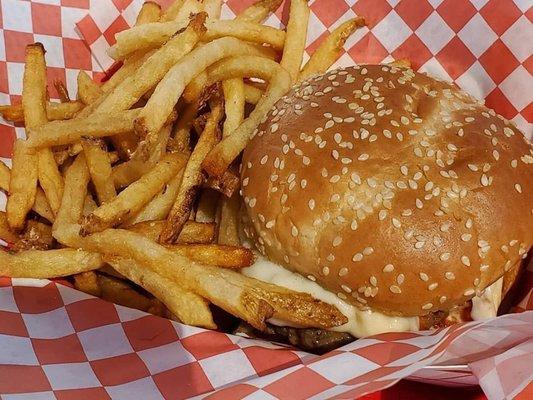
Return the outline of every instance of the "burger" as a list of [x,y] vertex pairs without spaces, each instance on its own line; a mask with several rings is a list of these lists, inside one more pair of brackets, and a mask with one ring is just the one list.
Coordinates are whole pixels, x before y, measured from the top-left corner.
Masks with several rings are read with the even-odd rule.
[[256,130],[243,154],[241,170],[241,193],[243,200],[244,233],[260,255],[256,264],[242,271],[245,275],[302,292],[336,306],[349,321],[331,332],[316,330],[299,330],[280,321],[270,320],[272,332],[298,338],[308,347],[345,342],[347,338],[367,336],[384,332],[424,330],[463,321],[495,317],[501,301],[517,280],[521,266],[533,242],[533,147],[513,124],[455,86],[405,68],[381,65],[347,67],[314,77],[295,87],[274,106]]

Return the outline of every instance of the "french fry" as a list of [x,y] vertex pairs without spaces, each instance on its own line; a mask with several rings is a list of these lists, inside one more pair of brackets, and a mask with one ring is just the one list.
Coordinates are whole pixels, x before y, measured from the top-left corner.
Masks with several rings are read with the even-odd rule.
[[167,8],[163,14],[160,19],[161,22],[166,22],[173,21],[182,17],[187,12],[190,14],[194,12],[198,12],[202,10],[202,6],[199,1],[193,0],[174,0],[174,2]]
[[[55,221],[54,220],[54,215],[42,190],[43,189],[37,188],[34,204],[33,204],[32,208],[37,214],[51,222]],[[4,163],[0,161],[0,189],[5,192],[9,193],[9,188],[11,176],[11,171]]]
[[8,224],[6,213],[2,211],[0,211],[0,239],[10,244],[13,244],[18,242],[20,238],[19,237],[16,233],[12,231]]
[[[177,240],[177,244],[207,244],[212,242],[215,237],[215,224],[211,223],[201,223],[193,221],[187,221],[184,226]],[[135,224],[128,227],[128,230],[138,233],[148,238],[153,241],[157,240],[166,221],[162,220],[160,221],[148,221]]]
[[98,278],[97,274],[93,271],[86,271],[73,276],[74,282],[74,287],[78,290],[89,294],[93,296],[100,297],[102,294],[101,289],[98,283]]
[[87,193],[87,195],[84,202],[82,215],[84,216],[88,215],[98,208],[98,206],[91,195]]
[[209,19],[206,23],[207,30],[202,40],[209,41],[223,37],[233,37],[245,41],[260,44],[268,44],[276,50],[282,50],[286,36],[284,31],[265,25],[258,24],[253,22],[230,20],[215,20]]
[[196,262],[204,264],[218,266],[223,268],[238,269],[252,265],[255,259],[254,255],[252,251],[243,247],[212,244],[195,244],[179,245],[164,246],[176,254],[188,258]]
[[[166,42],[179,31],[187,26],[191,14],[196,14],[203,11],[203,7],[197,0],[187,0],[180,9],[175,19],[167,22],[157,22],[140,25],[118,33],[115,35],[116,43],[108,50],[108,54],[116,60],[123,60],[133,52],[146,51],[159,47]],[[162,18],[166,18],[164,14]]]
[[83,218],[81,234],[84,235],[100,231],[109,227],[117,225],[124,221],[128,216],[137,212],[155,196],[159,193],[167,182],[171,179],[184,167],[186,160],[185,156],[178,154],[167,154],[156,165],[153,169],[125,189],[116,197],[112,200],[102,205],[91,214]]
[[97,140],[88,138],[82,138],[81,142],[89,171],[99,203],[102,204],[110,201],[115,198],[117,194],[112,178],[112,169],[109,157],[105,148],[105,144],[101,140]]
[[179,189],[183,174],[183,170],[166,184],[165,188],[138,212],[131,218],[126,221],[122,226],[127,227],[140,222],[160,220],[165,219],[171,209]]
[[225,245],[238,246],[240,245],[239,232],[239,222],[240,198],[237,193],[229,198],[223,198],[220,204],[220,218],[218,228],[218,243]]
[[17,139],[14,144],[12,163],[13,167],[10,175],[9,190],[9,195],[7,199],[6,210],[8,223],[11,229],[15,230],[19,230],[23,228],[27,214],[32,208],[36,199],[38,175],[38,159],[37,155],[33,150],[28,148],[25,141],[21,139]]
[[78,94],[78,99],[82,101],[86,105],[90,104],[96,101],[103,93],[101,87],[91,79],[87,73],[83,71],[80,71],[77,76]]
[[90,253],[79,249],[63,248],[65,249],[47,250],[31,250],[25,251],[15,254],[11,254],[0,250],[0,275],[15,278],[35,278],[40,279],[61,277],[92,270],[99,268],[102,264],[102,260],[99,254],[95,253]]
[[145,1],[142,6],[136,19],[135,26],[143,25],[144,24],[158,21],[161,16],[161,6],[155,2],[151,1]]
[[167,217],[167,222],[161,233],[159,240],[162,243],[175,243],[184,224],[188,220],[192,208],[196,193],[202,183],[204,178],[201,169],[201,164],[203,160],[219,139],[220,132],[217,126],[223,115],[223,107],[220,101],[211,106],[211,114],[207,120],[206,125],[185,167],[179,190],[173,205]]
[[283,55],[280,64],[284,68],[290,73],[292,82],[296,82],[300,72],[307,35],[307,30],[310,10],[307,4],[307,0],[292,0],[290,6],[290,11],[289,20],[287,26],[287,32],[283,49]]
[[88,251],[93,251],[115,256],[132,259],[170,280],[206,299],[230,313],[246,321],[258,329],[266,329],[265,320],[271,317],[277,318],[304,327],[313,327],[328,328],[341,325],[347,322],[346,317],[334,306],[314,299],[308,294],[296,292],[250,278],[231,270],[200,264],[174,253],[170,250],[136,233],[118,229],[109,229],[83,238],[81,247]]
[[204,185],[221,193],[227,197],[231,197],[235,191],[239,188],[240,180],[238,176],[229,170],[226,170],[222,175],[214,177],[215,176],[208,177]]
[[169,69],[193,49],[200,39],[200,36],[205,29],[203,25],[206,15],[204,12],[194,17],[185,31],[177,35],[168,42],[151,56],[146,61],[133,75],[127,78],[113,90],[94,112],[97,113],[113,113],[128,109],[133,105],[149,90],[156,85],[165,75]]
[[114,167],[112,173],[112,182],[116,188],[122,188],[139,179],[143,175],[151,170],[162,157],[165,153],[166,148],[170,135],[171,123],[160,130],[157,141],[147,161],[142,160],[140,153],[135,153],[129,160]]
[[290,89],[291,79],[287,71],[274,62],[260,57],[248,56],[243,56],[238,59],[234,58],[220,64],[218,69],[212,71],[213,79],[225,78],[238,76],[253,76],[262,78],[270,82],[264,95],[249,116],[231,135],[226,137],[214,147],[204,160],[202,166],[211,176],[221,176],[245,147],[251,135],[262,119],[278,100]]
[[284,0],[259,0],[254,3],[241,12],[235,19],[238,20],[253,22],[259,23],[266,19],[269,15],[277,10],[283,1]]
[[69,96],[68,91],[63,81],[62,81],[58,79],[54,81],[54,86],[58,94],[61,103],[69,102],[70,101],[70,97]]
[[101,298],[107,301],[127,307],[143,311],[148,312],[158,300],[141,293],[128,282],[124,280],[101,274],[96,274]]
[[194,219],[198,222],[215,222],[217,210],[220,194],[213,190],[208,189],[204,189],[199,196],[197,208]]
[[174,130],[174,140],[175,150],[179,152],[190,152],[190,130],[192,126],[193,122],[197,115],[198,111],[198,103],[190,103],[186,104],[175,125]]
[[86,118],[61,121],[54,121],[35,129],[30,129],[30,136],[26,144],[31,148],[41,148],[69,144],[78,142],[83,136],[92,137],[103,137],[116,135],[120,133],[128,133],[133,132],[133,123],[140,111],[139,109],[133,109],[114,114],[104,114]]
[[155,51],[155,50],[147,52],[139,52],[133,54],[123,61],[122,65],[108,80],[103,83],[101,87],[104,93],[108,93],[112,90],[125,79],[130,76],[138,70],[144,63]]
[[244,84],[242,78],[234,78],[223,81],[222,85],[224,97],[224,105],[226,116],[223,126],[223,137],[227,137],[241,124],[244,119],[245,96],[244,89]]
[[60,208],[58,212],[52,228],[52,234],[56,240],[66,246],[77,247],[77,243],[79,235],[79,222],[82,216],[87,196],[87,187],[90,177],[84,154],[80,153],[66,171],[65,176],[65,185],[64,192]]
[[173,67],[169,71],[157,86],[153,95],[142,110],[135,123],[139,136],[144,137],[147,144],[154,140],[157,133],[166,122],[187,84],[191,82],[193,78],[212,64],[223,58],[241,54],[254,54],[256,51],[255,47],[247,45],[246,43],[230,37],[225,37],[208,43],[201,47],[197,48],[183,58]]
[[106,261],[119,272],[135,283],[142,287],[164,303],[167,308],[183,323],[215,330],[216,326],[213,320],[207,301],[192,292],[185,290],[174,282],[160,275],[130,259],[115,257],[106,257]]
[[[31,130],[42,126],[47,123],[46,108],[47,98],[46,67],[44,55],[44,47],[39,43],[26,46],[26,61],[23,80],[22,103],[26,128],[29,129],[28,136],[31,136]],[[41,149],[36,153],[37,157],[38,180],[54,213],[58,210],[61,199],[63,188],[63,181],[51,149]],[[25,162],[35,162],[34,157],[28,157]],[[17,163],[13,162],[13,170],[17,169]],[[12,179],[16,173],[12,172]],[[32,174],[27,177],[33,179]],[[24,168],[30,168],[29,165]]]
[[212,19],[220,19],[222,0],[203,0],[204,11],[207,13],[209,18]]
[[35,220],[29,220],[26,225],[24,232],[20,236],[20,240],[17,241],[13,247],[13,250],[17,251],[30,250],[47,250],[52,247],[54,240],[52,233],[52,228],[51,226]]
[[324,41],[315,51],[305,65],[299,75],[298,80],[300,82],[314,75],[326,72],[331,65],[337,60],[342,51],[344,44],[351,34],[360,28],[365,26],[364,18],[358,17],[347,21],[338,26]]
[[258,103],[263,95],[263,91],[260,89],[248,84],[244,84],[244,86],[245,102],[249,104],[254,104],[254,105]]
[[[81,110],[84,106],[84,104],[78,101],[64,102],[66,103],[48,102],[46,104],[46,111],[47,119],[51,121],[56,120],[63,120],[73,118],[75,114]],[[24,115],[23,113],[22,104],[16,104],[12,105],[6,105],[0,106],[0,115],[5,119],[12,122],[24,122]]]

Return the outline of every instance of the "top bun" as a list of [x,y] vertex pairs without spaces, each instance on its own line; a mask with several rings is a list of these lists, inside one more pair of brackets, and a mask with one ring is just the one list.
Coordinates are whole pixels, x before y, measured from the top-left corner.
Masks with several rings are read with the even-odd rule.
[[276,104],[259,127],[244,152],[242,166],[242,192],[249,220],[248,232],[260,251],[270,259],[317,282],[343,299],[359,307],[368,307],[392,315],[413,316],[450,308],[463,303],[495,281],[525,256],[533,241],[533,148],[515,126],[455,86],[406,69],[377,65],[350,67],[315,77],[296,87]]

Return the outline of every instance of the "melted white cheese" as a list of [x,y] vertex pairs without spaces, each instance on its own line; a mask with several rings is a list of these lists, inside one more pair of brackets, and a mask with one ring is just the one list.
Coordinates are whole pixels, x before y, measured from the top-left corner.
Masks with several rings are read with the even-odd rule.
[[[326,290],[316,283],[296,273],[292,272],[277,264],[271,262],[262,257],[258,257],[256,262],[251,266],[240,271],[245,275],[263,281],[300,292],[308,293],[314,298],[335,306],[348,320],[347,324],[331,329],[340,332],[347,332],[351,334],[355,337],[364,337],[386,332],[415,331],[419,329],[419,322],[418,317],[394,317],[370,310],[363,311],[338,298],[335,294]],[[268,321],[277,325],[283,325],[287,326],[289,324],[272,319]]]
[[502,277],[486,288],[481,296],[476,296],[472,298],[472,305],[471,316],[473,320],[481,320],[496,317],[499,306],[501,302],[502,294],[503,277]]

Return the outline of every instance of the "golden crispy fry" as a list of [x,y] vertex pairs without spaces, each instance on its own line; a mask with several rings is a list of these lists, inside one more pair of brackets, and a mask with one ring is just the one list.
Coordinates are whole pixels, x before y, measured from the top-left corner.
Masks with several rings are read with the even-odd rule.
[[[207,244],[213,242],[215,235],[215,224],[211,223],[201,223],[193,221],[187,221],[184,226],[178,238],[177,243],[180,244]],[[128,227],[128,230],[138,233],[156,242],[161,232],[165,223],[164,219],[159,221],[148,221],[135,224]]]
[[203,160],[219,139],[220,133],[218,124],[223,115],[223,108],[220,101],[211,107],[211,112],[204,129],[190,157],[184,170],[183,177],[179,190],[171,210],[167,217],[167,222],[161,233],[159,240],[162,243],[175,243],[184,224],[188,220],[192,208],[196,193],[203,181],[204,177],[201,170],[201,164]]
[[9,225],[13,230],[20,230],[24,225],[27,213],[31,210],[34,205],[37,191],[38,169],[38,159],[37,155],[33,150],[28,148],[25,141],[21,139],[17,139],[14,144],[12,162],[13,168],[11,172],[9,186],[9,194],[6,205],[7,217]]
[[82,153],[77,156],[75,160],[65,173],[65,187],[60,209],[52,227],[52,233],[55,239],[65,245],[70,245],[73,247],[77,247],[76,243],[79,232],[79,227],[72,227],[78,223],[82,217],[87,195],[87,187],[90,177],[84,154]]
[[209,18],[212,19],[220,19],[222,0],[203,0],[204,11],[207,13]]
[[147,143],[153,142],[156,134],[166,122],[187,84],[191,82],[193,78],[212,64],[223,58],[240,54],[254,54],[256,51],[255,47],[250,46],[246,43],[230,37],[225,37],[206,44],[204,46],[197,48],[180,60],[165,76],[158,85],[154,93],[139,115],[135,123],[138,134],[145,139]]
[[35,220],[29,220],[26,225],[24,232],[20,236],[20,240],[15,243],[12,249],[16,251],[29,250],[47,250],[53,247],[52,246],[54,241],[52,234],[52,228],[51,226]]
[[39,182],[44,192],[52,210],[55,214],[59,208],[63,191],[63,179],[56,163],[54,155],[50,148],[39,149],[38,154],[38,170]]
[[277,50],[283,49],[285,38],[285,32],[279,29],[268,26],[246,21],[226,20],[214,20],[210,19],[206,23],[207,30],[202,40],[209,41],[223,37],[233,37],[245,41],[260,44],[268,44],[272,47]]
[[266,19],[269,15],[277,10],[283,1],[284,0],[259,0],[254,3],[241,12],[235,19],[238,20],[253,22],[259,23]]
[[100,287],[98,283],[98,278],[97,274],[93,271],[88,271],[77,274],[73,276],[74,280],[74,287],[78,290],[91,295],[98,297],[102,295]]
[[312,327],[329,328],[346,323],[347,319],[335,306],[313,299],[310,295],[293,291],[249,278],[235,271],[197,263],[187,258],[175,254],[170,250],[134,232],[116,229],[109,229],[83,238],[81,245],[84,249],[116,256],[133,259],[161,275],[176,282],[185,288],[201,296],[230,313],[246,321],[258,329],[265,329],[265,319],[273,317],[304,327]]
[[105,144],[100,140],[87,138],[83,138],[81,141],[87,164],[96,193],[98,199],[100,204],[110,201],[115,198],[117,194],[112,179],[112,169],[109,157],[105,148]]
[[203,168],[212,176],[221,176],[245,147],[251,135],[262,119],[273,106],[277,100],[290,89],[291,81],[290,75],[279,64],[261,57],[249,56],[243,56],[238,59],[234,57],[220,64],[218,68],[211,72],[212,79],[224,79],[237,76],[252,76],[261,78],[269,81],[269,85],[264,95],[246,120],[229,136],[225,138],[213,148],[202,164]]
[[179,19],[188,12],[189,14],[203,10],[201,3],[195,0],[175,0],[165,11],[159,20],[162,22],[175,21],[173,20]]
[[91,195],[87,194],[85,198],[83,209],[83,216],[89,215],[91,213],[98,208],[98,206]]
[[67,88],[66,87],[64,82],[58,79],[53,81],[54,86],[58,94],[61,103],[69,102],[70,100]]
[[100,274],[96,274],[99,290],[100,288],[100,297],[107,301],[127,307],[147,312],[146,311],[152,307],[154,299],[150,298],[136,290],[131,284],[126,281],[112,277]]
[[101,87],[91,79],[87,73],[83,71],[79,71],[77,79],[78,91],[78,99],[82,101],[86,105],[93,103],[103,94]]
[[[46,102],[46,113],[48,121],[70,119],[85,106],[83,103],[78,101],[72,101],[61,103],[53,102]],[[6,120],[14,122],[24,122],[24,116],[22,106],[22,104],[16,104],[12,105],[8,105],[0,106],[0,115]]]
[[303,68],[297,80],[300,82],[314,75],[326,72],[331,65],[335,62],[342,52],[344,44],[351,34],[360,28],[365,26],[365,20],[361,17],[357,17],[343,23],[334,30],[315,51]]
[[290,14],[287,26],[287,32],[283,50],[283,55],[280,64],[284,68],[290,73],[292,82],[296,82],[300,71],[305,48],[310,10],[307,4],[307,0],[292,0],[290,6]]
[[395,60],[389,63],[388,64],[388,65],[402,68],[411,68],[411,61],[407,58],[402,58],[404,59]]
[[204,189],[199,196],[198,204],[197,209],[195,215],[195,220],[198,222],[215,222],[218,204],[220,196],[216,191],[208,189]]
[[160,220],[166,218],[174,202],[183,176],[183,170],[167,183],[164,189],[147,204],[135,215],[124,223],[121,225],[124,227],[130,226],[140,222]]
[[161,13],[161,6],[155,2],[151,1],[145,1],[142,6],[136,19],[135,26],[143,25],[147,23],[156,22],[160,19]]
[[137,71],[140,67],[155,51],[134,53],[125,60],[124,60],[123,64],[108,80],[103,83],[101,87],[105,94],[112,90],[125,79],[130,76]]
[[223,81],[222,85],[224,97],[224,105],[226,116],[223,127],[223,137],[227,137],[241,124],[244,119],[245,96],[244,89],[244,84],[242,78],[234,78]]
[[135,283],[142,287],[164,303],[167,308],[183,323],[196,326],[212,329],[216,329],[207,301],[195,294],[184,289],[173,281],[162,276],[130,259],[115,257],[106,257],[106,261],[119,272]]
[[173,143],[176,151],[181,152],[190,152],[190,130],[192,126],[193,122],[197,115],[198,111],[198,103],[188,103],[184,108],[179,116],[174,128],[174,139]]
[[[43,189],[37,188],[35,200],[32,208],[37,214],[53,223],[54,215],[42,190]],[[5,192],[9,192],[9,187],[11,176],[11,171],[4,163],[0,161],[0,189]]]
[[175,254],[186,257],[196,262],[204,264],[217,266],[232,269],[240,269],[252,265],[255,257],[252,251],[243,247],[232,246],[213,244],[190,244],[186,245],[171,245],[165,246]]
[[203,11],[203,7],[199,2],[192,0],[187,0],[178,13],[177,19],[167,22],[157,22],[140,25],[118,33],[115,35],[116,43],[108,50],[108,54],[113,58],[117,60],[122,60],[133,52],[146,51],[159,47],[166,42],[179,31],[187,26],[189,22],[190,15],[199,13]]
[[29,131],[31,135],[27,141],[29,147],[39,148],[55,146],[74,143],[79,141],[83,136],[92,137],[99,137],[112,136],[121,133],[128,133],[133,132],[133,122],[139,113],[140,109],[133,109],[121,112],[119,114],[99,115],[87,118],[62,121],[54,121],[35,129]]
[[202,13],[195,16],[188,25],[187,29],[173,38],[151,56],[146,61],[134,74],[127,78],[113,90],[94,112],[97,113],[113,113],[128,109],[133,105],[149,90],[156,85],[165,75],[169,69],[193,49],[200,39],[200,36],[205,29],[203,25],[206,17],[206,13]]
[[166,148],[170,135],[171,123],[160,130],[157,141],[150,155],[146,161],[142,160],[140,152],[132,155],[131,159],[114,167],[112,173],[112,179],[113,183],[116,188],[122,188],[139,179],[143,175],[150,171],[165,153]]
[[248,84],[245,84],[244,87],[245,99],[246,103],[250,104],[254,104],[254,105],[258,103],[263,95],[263,91],[260,89]]
[[19,238],[18,234],[12,231],[8,224],[7,219],[6,213],[2,211],[0,211],[0,239],[10,244],[13,244],[18,242],[20,238]]
[[125,189],[116,197],[113,200],[103,204],[91,214],[83,218],[81,235],[85,235],[100,231],[109,227],[117,225],[124,221],[128,216],[137,212],[155,196],[159,193],[167,182],[171,179],[184,167],[186,160],[185,156],[178,154],[167,154],[156,165],[153,169]]
[[227,169],[222,175],[214,177],[214,176],[209,177],[205,182],[205,186],[215,190],[221,193],[227,197],[231,197],[235,191],[239,188],[240,180],[238,176],[234,173]]
[[239,222],[240,198],[237,193],[231,197],[222,199],[220,207],[220,219],[218,229],[218,243],[225,245],[240,246],[239,231]]
[[102,260],[99,254],[76,249],[64,248],[65,249],[47,250],[31,250],[25,251],[15,254],[11,254],[0,250],[0,275],[16,278],[35,278],[40,279],[61,277],[70,275],[99,268],[102,264]]

